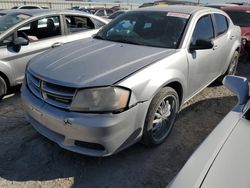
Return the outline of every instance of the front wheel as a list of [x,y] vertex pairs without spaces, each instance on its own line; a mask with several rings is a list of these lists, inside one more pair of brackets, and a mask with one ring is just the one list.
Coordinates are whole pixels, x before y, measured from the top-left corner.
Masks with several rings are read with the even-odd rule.
[[158,145],[164,142],[167,137],[170,133],[172,129],[176,119],[179,109],[179,98],[177,93],[173,88],[169,87],[164,87],[166,88],[161,89],[159,93],[156,94],[151,103],[149,107],[145,122],[143,133],[143,138],[142,140],[145,145],[150,146]]
[[7,91],[7,85],[4,79],[0,76],[0,100],[6,95]]
[[234,55],[230,63],[230,64],[226,73],[226,75],[235,75],[238,63],[239,57],[239,53],[236,51],[234,54]]

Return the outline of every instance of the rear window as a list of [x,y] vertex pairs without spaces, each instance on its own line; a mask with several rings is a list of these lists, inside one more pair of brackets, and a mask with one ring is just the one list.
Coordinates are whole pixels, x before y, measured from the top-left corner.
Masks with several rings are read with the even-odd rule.
[[68,32],[71,33],[80,32],[85,31],[90,29],[94,29],[95,27],[94,23],[90,20],[90,18],[83,16],[76,16],[66,15],[65,17],[67,25]]
[[24,7],[20,7],[20,9],[41,9],[39,7],[35,6],[22,6]]
[[214,14],[215,18],[216,26],[216,32],[217,36],[222,34],[226,32],[228,29],[228,25],[227,18],[224,16],[220,14]]
[[234,11],[226,10],[225,12],[229,15],[235,25],[237,25],[241,27],[250,27],[250,11]]

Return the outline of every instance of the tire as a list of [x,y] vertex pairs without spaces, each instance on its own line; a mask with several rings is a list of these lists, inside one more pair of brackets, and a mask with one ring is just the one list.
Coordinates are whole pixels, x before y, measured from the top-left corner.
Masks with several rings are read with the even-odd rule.
[[0,100],[6,95],[7,91],[7,85],[4,79],[0,76]]
[[[155,146],[159,145],[163,143],[170,133],[174,125],[179,109],[179,98],[177,93],[173,88],[169,87],[164,87],[166,88],[161,89],[153,98],[148,110],[145,121],[142,139],[142,142],[147,146]],[[165,107],[164,111],[160,110]]]
[[233,56],[230,62],[229,66],[227,70],[223,75],[218,78],[218,80],[221,84],[225,76],[230,75],[235,75],[239,59],[239,52],[235,51]]

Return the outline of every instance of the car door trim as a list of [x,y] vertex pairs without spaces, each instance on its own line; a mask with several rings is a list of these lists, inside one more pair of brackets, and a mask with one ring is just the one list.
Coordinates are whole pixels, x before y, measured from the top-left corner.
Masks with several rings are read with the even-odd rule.
[[11,61],[15,59],[24,57],[32,54],[42,52],[50,48],[51,47],[47,47],[47,48],[40,49],[38,50],[25,53],[15,56],[11,57],[8,57],[1,60],[5,61]]

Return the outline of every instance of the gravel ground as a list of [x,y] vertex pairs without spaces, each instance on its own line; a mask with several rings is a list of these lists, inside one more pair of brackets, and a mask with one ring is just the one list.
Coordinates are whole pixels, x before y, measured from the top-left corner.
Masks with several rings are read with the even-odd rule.
[[[139,143],[113,156],[102,158],[96,158],[88,157],[70,152],[62,149],[37,133],[25,119],[18,89],[14,92],[14,96],[4,99],[0,104],[0,130],[1,134],[0,141],[0,187],[23,187],[27,188],[54,187],[85,187],[89,188],[130,187],[144,188],[151,187],[157,188],[166,186],[181,168],[192,153],[236,103],[236,98],[226,89],[222,86],[210,86],[186,104],[181,111],[175,127],[165,143],[155,148],[147,148]],[[246,76],[250,79],[250,62],[246,63],[240,63],[238,74]]]

